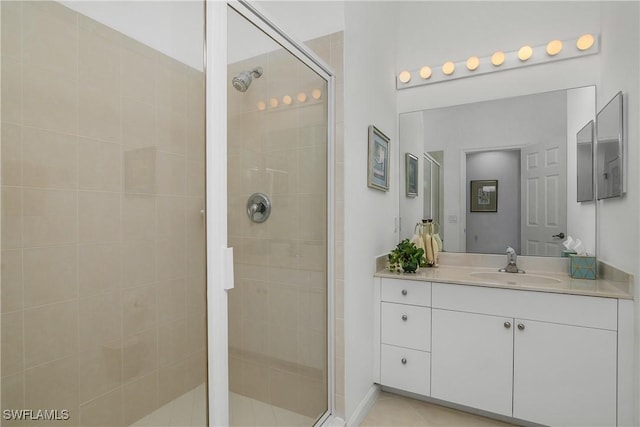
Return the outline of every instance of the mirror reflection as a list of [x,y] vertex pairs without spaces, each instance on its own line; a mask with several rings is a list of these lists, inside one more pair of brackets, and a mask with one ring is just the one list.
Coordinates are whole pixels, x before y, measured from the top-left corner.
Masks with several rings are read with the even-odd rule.
[[577,202],[583,202],[592,201],[594,196],[593,152],[594,138],[594,122],[590,121],[576,134],[577,144]]
[[[400,114],[400,158],[410,153],[418,157],[424,179],[415,198],[400,197],[401,238],[409,238],[417,221],[432,218],[439,223],[445,252],[503,253],[508,245],[515,248],[519,255],[562,256],[562,240],[570,233],[588,244],[595,241],[595,210],[591,204],[585,207],[576,202],[577,174],[576,133],[595,116],[595,87],[585,87],[406,113]],[[483,187],[476,187],[471,194],[472,182],[495,182],[494,193],[482,193]],[[433,171],[436,164],[440,171],[434,175]],[[406,173],[400,164],[401,175]],[[434,198],[434,187],[439,190]]]
[[620,92],[597,114],[597,171],[598,183],[597,187],[598,199],[601,199],[621,196],[623,191],[622,184],[623,163],[622,134],[622,93]]

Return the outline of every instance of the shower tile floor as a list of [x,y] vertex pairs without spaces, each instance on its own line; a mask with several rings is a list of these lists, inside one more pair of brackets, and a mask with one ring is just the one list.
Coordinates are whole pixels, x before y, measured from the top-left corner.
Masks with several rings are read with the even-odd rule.
[[[202,384],[172,401],[134,423],[129,427],[206,427],[206,386]],[[315,423],[314,419],[250,398],[234,393],[230,393],[230,425],[235,427],[298,426],[310,427]]]

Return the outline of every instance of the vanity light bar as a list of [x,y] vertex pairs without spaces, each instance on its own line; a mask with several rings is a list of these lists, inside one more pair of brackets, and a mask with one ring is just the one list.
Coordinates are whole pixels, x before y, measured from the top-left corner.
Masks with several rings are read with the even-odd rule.
[[524,45],[517,50],[505,52],[497,51],[488,56],[482,57],[472,56],[462,61],[456,62],[448,61],[441,65],[426,66],[412,71],[406,70],[399,72],[396,78],[396,86],[398,90],[484,74],[580,57],[599,53],[600,42],[599,37],[591,34],[585,34],[581,36],[567,40],[553,40],[546,44],[536,46]]

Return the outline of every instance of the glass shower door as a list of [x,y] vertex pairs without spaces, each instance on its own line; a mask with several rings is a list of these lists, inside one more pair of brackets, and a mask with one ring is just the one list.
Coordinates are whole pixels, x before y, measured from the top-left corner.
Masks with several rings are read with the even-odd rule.
[[2,264],[2,425],[128,426],[133,425],[206,425],[206,281],[204,219],[204,65],[202,61],[204,34],[204,2],[98,2],[2,1],[2,72],[2,176],[1,250]]
[[228,245],[234,247],[235,288],[229,291],[229,349],[230,417],[232,425],[312,425],[328,410],[327,311],[327,210],[328,103],[327,81],[233,9],[228,8]]

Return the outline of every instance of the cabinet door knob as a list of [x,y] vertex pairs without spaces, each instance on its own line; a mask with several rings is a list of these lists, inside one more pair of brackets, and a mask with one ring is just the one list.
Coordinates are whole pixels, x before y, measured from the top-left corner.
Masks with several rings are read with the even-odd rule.
[[504,323],[504,327],[507,329],[511,328],[511,326],[512,326],[510,322],[506,321]]
[[525,329],[525,325],[523,323],[519,323],[517,327],[518,327],[519,330],[523,330]]
[[408,292],[407,291],[406,289],[403,289],[401,292],[403,296],[406,296]]
[[406,358],[403,358],[402,357],[401,362],[403,365],[407,363],[407,359]]
[[402,314],[402,319],[403,321],[407,321],[408,317],[405,313],[403,316]]

